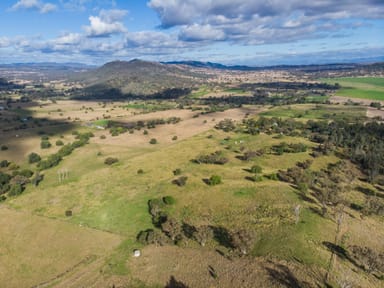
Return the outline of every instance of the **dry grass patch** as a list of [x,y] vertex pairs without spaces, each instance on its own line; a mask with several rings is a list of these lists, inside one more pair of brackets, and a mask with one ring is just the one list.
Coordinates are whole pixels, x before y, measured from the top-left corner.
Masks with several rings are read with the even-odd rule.
[[102,258],[119,244],[121,240],[119,236],[99,231],[89,229],[72,224],[32,215],[26,212],[20,212],[0,206],[0,261],[1,265],[0,276],[0,283],[6,284],[6,287],[29,287],[51,279],[64,272],[91,255],[95,255],[98,258]]

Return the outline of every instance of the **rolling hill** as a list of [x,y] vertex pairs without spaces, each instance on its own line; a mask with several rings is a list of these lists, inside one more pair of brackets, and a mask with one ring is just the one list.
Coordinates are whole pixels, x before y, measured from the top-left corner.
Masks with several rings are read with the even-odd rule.
[[180,65],[168,65],[155,62],[151,62],[134,59],[130,61],[117,61],[109,62],[97,69],[81,73],[75,74],[71,80],[80,81],[85,87],[85,92],[81,97],[101,98],[107,94],[111,94],[116,98],[123,98],[128,96],[141,97],[149,97],[152,95],[160,96],[158,95],[166,92],[171,95],[179,96],[188,92],[194,86],[202,82],[208,76],[193,72],[190,68]]

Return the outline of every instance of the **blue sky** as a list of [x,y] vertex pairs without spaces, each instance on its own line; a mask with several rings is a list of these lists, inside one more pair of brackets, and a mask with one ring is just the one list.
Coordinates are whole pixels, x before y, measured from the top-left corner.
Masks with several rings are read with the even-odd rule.
[[218,62],[226,64],[243,64],[256,66],[282,64],[300,64],[345,62],[357,59],[384,59],[384,0],[186,0],[1,0],[0,5],[0,63],[31,62],[79,62],[91,64],[101,64],[114,60],[129,60],[135,58],[156,61],[193,60]]

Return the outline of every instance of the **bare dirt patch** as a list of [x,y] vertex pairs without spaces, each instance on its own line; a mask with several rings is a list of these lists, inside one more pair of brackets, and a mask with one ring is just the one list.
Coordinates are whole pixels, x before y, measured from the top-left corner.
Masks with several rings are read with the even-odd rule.
[[337,103],[344,104],[350,102],[358,103],[362,105],[368,106],[373,102],[380,102],[382,106],[383,104],[384,106],[384,101],[373,100],[369,99],[365,99],[349,97],[339,96],[332,96],[329,100],[333,103]]
[[372,118],[379,117],[383,119],[384,119],[384,110],[379,110],[375,108],[371,107],[367,107],[367,117]]
[[182,140],[193,136],[211,129],[220,121],[227,118],[238,121],[244,118],[247,113],[254,115],[262,111],[262,108],[237,108],[224,111],[225,112],[218,112],[201,115],[198,117],[193,117],[196,113],[189,110],[170,110],[132,116],[124,119],[122,123],[126,122],[126,123],[140,120],[144,121],[154,119],[173,117],[179,117],[183,120],[178,123],[172,124],[158,125],[156,128],[148,130],[148,135],[143,135],[143,131],[136,131],[132,134],[127,133],[114,137],[110,136],[108,131],[104,130],[96,132],[96,137],[103,134],[107,136],[107,139],[100,139],[97,137],[92,140],[99,144],[104,144],[128,147],[137,147],[150,146],[149,142],[151,138],[156,138],[160,144],[168,144],[173,142],[172,137],[176,135],[178,140]]

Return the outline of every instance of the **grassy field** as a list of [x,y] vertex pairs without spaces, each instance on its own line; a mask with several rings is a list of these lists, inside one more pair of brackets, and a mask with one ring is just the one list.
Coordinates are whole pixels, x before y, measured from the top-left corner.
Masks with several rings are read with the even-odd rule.
[[[222,140],[227,135],[216,130],[155,150],[132,149],[125,151],[118,148],[114,151],[98,145],[91,144],[81,151],[76,152],[59,166],[46,172],[46,180],[37,188],[30,189],[21,196],[7,203],[12,207],[46,217],[65,220],[64,210],[71,209],[74,215],[69,221],[77,224],[122,235],[133,240],[138,232],[152,227],[150,216],[147,209],[147,201],[152,198],[172,195],[178,203],[170,212],[176,217],[193,225],[210,224],[235,229],[241,227],[263,231],[274,230],[274,237],[262,237],[254,252],[255,256],[272,254],[283,259],[290,259],[294,256],[308,263],[318,263],[326,260],[311,256],[315,251],[316,246],[308,246],[302,234],[309,228],[302,227],[302,232],[290,233],[300,227],[292,227],[293,216],[292,209],[300,201],[294,189],[287,185],[271,180],[255,183],[245,179],[250,174],[245,170],[254,164],[262,165],[265,174],[273,173],[280,169],[287,169],[297,161],[308,159],[308,153],[288,154],[283,156],[267,155],[247,163],[237,159],[236,154],[230,150],[225,152],[230,159],[230,163],[225,165],[200,165],[189,162],[198,155],[209,151],[224,150],[227,144],[236,150],[236,142],[242,141],[248,149],[267,147],[280,143],[283,139],[276,139],[267,135],[235,137],[228,142]],[[179,167],[188,178],[188,184],[184,187],[178,187],[170,182],[174,179],[172,171]],[[222,177],[223,184],[213,187],[207,186],[202,180],[215,173]],[[283,240],[298,244],[290,250],[266,249],[264,242],[280,247]],[[58,182],[56,171],[67,166],[70,172],[70,178],[62,184]],[[118,155],[121,162],[111,167],[102,164],[104,157]],[[305,226],[316,227],[319,220],[309,214]],[[283,140],[290,143],[303,141],[292,137],[287,137]],[[144,174],[138,176],[137,169],[143,169]],[[103,156],[95,156],[100,151]],[[208,134],[214,137],[207,138]]]
[[[256,135],[220,131],[211,128],[221,119],[231,118],[241,121],[250,107],[192,118],[192,112],[184,110],[171,110],[184,120],[174,125],[163,125],[149,131],[150,136],[137,131],[113,137],[106,131],[78,125],[60,133],[66,143],[75,140],[71,130],[92,131],[96,134],[87,145],[77,149],[57,166],[44,171],[44,179],[38,187],[28,186],[22,195],[6,200],[0,207],[0,244],[0,263],[7,263],[5,270],[0,270],[0,282],[13,281],[8,287],[21,287],[25,282],[30,286],[49,280],[66,271],[89,256],[104,260],[93,264],[96,272],[87,271],[91,278],[100,276],[98,271],[104,271],[103,277],[125,277],[131,280],[144,279],[143,272],[131,267],[136,263],[131,256],[133,249],[143,247],[135,241],[139,231],[154,227],[148,209],[148,200],[172,195],[176,202],[168,208],[169,214],[179,220],[192,226],[209,225],[229,230],[248,229],[256,233],[256,240],[251,255],[302,265],[303,269],[310,268],[322,273],[327,266],[330,254],[322,242],[334,240],[336,224],[331,214],[327,219],[313,212],[317,204],[303,200],[294,186],[275,180],[270,180],[265,176],[295,166],[297,162],[312,159],[310,155],[311,149],[315,144],[303,138],[262,134]],[[326,119],[342,117],[363,117],[365,110],[355,106],[302,104],[272,108],[262,114],[266,116],[289,117],[308,119]],[[105,120],[95,119],[108,110],[116,116],[110,119],[138,120],[137,117],[156,118],[160,115],[167,115],[168,111],[133,116],[116,104],[111,104],[104,108],[93,102],[94,111],[76,111],[95,123],[103,124]],[[305,143],[309,148],[307,152],[278,155],[266,153],[249,161],[240,160],[241,151],[267,149],[283,141],[289,143]],[[191,160],[202,154],[208,154],[220,150],[230,161],[224,165],[196,164]],[[179,246],[187,248],[184,255],[196,255],[189,260],[197,267],[202,265],[196,262],[203,250],[193,239],[185,239]],[[319,170],[340,159],[332,154],[315,158],[311,169]],[[204,249],[216,255],[216,248],[225,255],[231,251],[227,246],[211,239]],[[263,168],[261,182],[253,182],[246,178],[251,175],[248,169],[253,165],[259,165]],[[178,168],[188,177],[186,186],[179,187],[171,182],[176,178],[172,172]],[[208,186],[203,180],[215,174],[221,176],[222,183],[215,186]],[[28,151],[38,151],[39,136],[32,132]],[[161,259],[152,259],[159,266],[149,265],[147,270],[162,274]],[[299,203],[302,207],[300,221],[296,226],[293,210]],[[364,238],[370,238],[371,243],[379,242],[377,237],[367,234],[359,235],[359,243],[364,243]],[[106,157],[117,157],[120,161],[110,166],[103,164]],[[70,171],[66,180],[59,181],[58,172],[64,169]],[[357,232],[359,221],[351,216],[348,220]],[[239,259],[237,264],[251,267],[256,264]],[[162,257],[160,252],[144,256],[152,263],[151,257]],[[160,144],[152,145],[147,142],[151,137],[156,137]],[[182,257],[182,249],[165,248],[178,253],[173,256]],[[58,279],[65,288],[72,278]],[[48,106],[35,113],[42,116],[50,110]],[[354,235],[349,234],[346,244],[355,240]],[[25,158],[18,163],[26,167],[35,167],[25,163]],[[59,139],[53,128],[50,138]],[[83,282],[77,287],[88,287],[89,282]],[[69,209],[73,214],[70,218],[64,214]],[[175,135],[180,136],[175,142],[170,139]],[[56,151],[55,147],[43,156]],[[71,113],[63,108],[62,114]],[[169,280],[170,273],[162,277]],[[223,261],[215,259],[218,266]],[[97,287],[107,287],[104,282]],[[106,135],[106,139],[101,139],[100,135]],[[379,227],[374,221],[372,226]]]
[[338,90],[336,94],[338,96],[342,96],[354,98],[368,99],[373,100],[384,101],[384,78],[363,77],[358,77],[354,78],[343,78],[321,79],[324,81],[331,84],[338,83],[341,85],[341,89]]
[[212,92],[211,88],[207,86],[204,85],[200,87],[199,88],[197,91],[193,91],[190,96],[192,98],[200,98]]
[[355,106],[317,104],[295,104],[297,105],[292,105],[272,108],[269,110],[261,113],[260,115],[274,117],[296,118],[309,119],[323,119],[325,120],[330,119],[355,118],[360,118],[365,117],[366,111],[365,107]]
[[99,258],[104,259],[121,241],[121,237],[117,235],[96,230],[89,229],[70,223],[33,215],[27,212],[16,211],[0,205],[0,224],[1,228],[0,239],[0,261],[1,265],[0,274],[1,283],[6,283],[6,287],[30,287],[39,283],[44,282],[53,278],[65,271],[82,262],[93,261]]

